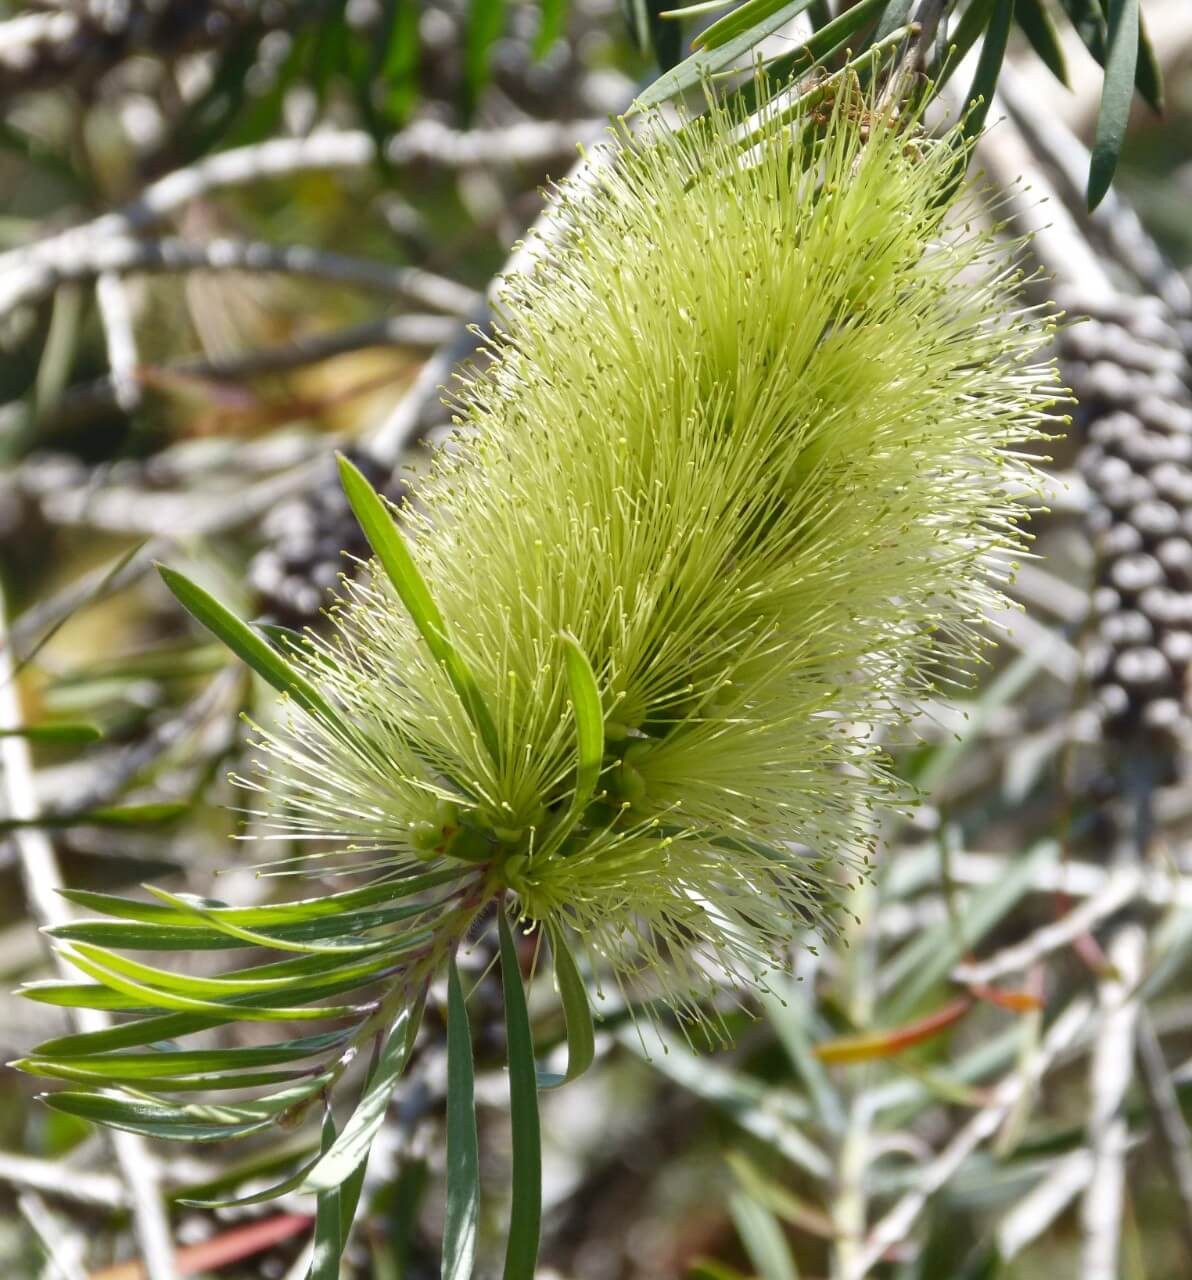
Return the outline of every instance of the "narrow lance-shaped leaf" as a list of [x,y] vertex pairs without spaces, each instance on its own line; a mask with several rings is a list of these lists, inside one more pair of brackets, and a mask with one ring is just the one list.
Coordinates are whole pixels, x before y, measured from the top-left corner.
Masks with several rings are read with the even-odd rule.
[[338,719],[336,713],[317,688],[288,662],[260,635],[206,591],[184,575],[164,565],[158,565],[158,571],[166,585],[186,610],[259,675],[279,691],[289,695],[304,709],[334,724]]
[[201,999],[170,992],[138,982],[96,962],[73,947],[61,948],[62,956],[82,972],[117,991],[140,998],[148,1008],[159,1007],[199,1015],[210,1015],[225,1020],[275,1022],[289,1020],[312,1020],[350,1016],[358,1012],[352,1006],[267,1006],[229,999],[221,1001]]
[[881,41],[907,23],[912,5],[915,0],[885,0],[885,5],[872,37],[874,43]]
[[987,29],[968,97],[968,109],[963,128],[964,136],[971,139],[976,137],[981,131],[990,108],[1005,54],[1014,11],[1014,0],[997,0]]
[[110,1127],[151,1137],[182,1141],[219,1141],[245,1136],[271,1126],[272,1117],[243,1118],[233,1109],[205,1108],[208,1119],[203,1119],[184,1109],[167,1104],[131,1098],[119,1098],[97,1093],[80,1093],[65,1091],[42,1096],[42,1100],[52,1109]]
[[761,1280],[797,1280],[798,1274],[786,1237],[777,1218],[769,1208],[745,1193],[737,1192],[730,1197],[729,1204],[730,1214],[748,1254]]
[[558,1079],[545,1081],[539,1075],[539,1087],[552,1088],[575,1079],[589,1068],[595,1056],[595,1038],[591,1008],[586,988],[570,949],[557,929],[551,933],[551,947],[554,964],[554,971],[564,1014],[568,1047],[568,1061],[565,1075]]
[[84,722],[62,722],[55,723],[6,728],[0,729],[0,737],[22,737],[30,741],[50,745],[85,745],[99,740],[103,735],[97,726]]
[[588,659],[574,637],[564,633],[560,637],[564,645],[566,672],[576,731],[576,771],[575,788],[570,804],[538,855],[547,856],[557,848],[580,820],[594,795],[603,760],[605,742],[604,717],[598,684]]
[[[1106,0],[1060,0],[1060,4],[1082,42],[1099,66],[1105,67],[1107,59],[1107,47]],[[1138,29],[1138,57],[1134,80],[1134,86],[1153,111],[1159,114],[1163,109],[1162,74],[1145,26],[1143,14],[1140,6]]]
[[[802,46],[766,63],[767,77],[772,81],[780,81],[810,69],[814,64],[843,52],[880,7],[884,0],[858,0],[854,5],[816,31]],[[906,29],[896,27],[875,40],[851,66],[857,68],[881,58],[890,45],[897,43],[905,37]],[[810,101],[827,94],[831,88],[846,73],[844,67],[810,88],[806,96]],[[741,99],[752,111],[756,107],[761,86],[754,80],[740,88]]]
[[492,759],[496,762],[499,756],[499,744],[495,723],[474,678],[452,643],[444,620],[433,600],[429,589],[388,509],[366,478],[348,459],[341,454],[338,459],[342,485],[354,513],[369,543],[435,659],[443,665]]
[[1139,13],[1138,0],[1109,0],[1107,45],[1104,80],[1095,138],[1091,155],[1087,199],[1089,210],[1095,209],[1104,197],[1112,180],[1125,136],[1133,93],[1138,54]]
[[[220,929],[201,927],[186,919],[169,925],[109,920],[81,920],[45,929],[48,936],[67,941],[80,941],[123,950],[200,950],[243,949],[260,944]],[[276,940],[301,942],[331,937],[340,934],[357,934],[386,925],[409,921],[434,909],[440,904],[428,902],[392,906],[345,913],[342,918],[316,916],[304,923],[279,926],[262,935]],[[343,954],[341,948],[327,954]]]
[[1036,54],[1061,84],[1068,86],[1067,68],[1059,35],[1050,15],[1041,0],[1015,0],[1014,11],[1015,20],[1027,38]]
[[541,1222],[541,1155],[536,1074],[532,1037],[516,949],[504,911],[498,911],[498,922],[510,1089],[510,1117],[512,1132],[512,1196],[511,1215],[503,1276],[505,1280],[534,1280]]
[[306,954],[340,954],[373,952],[389,944],[390,940],[364,940],[340,938],[324,942],[306,942],[294,941],[249,929],[232,922],[200,904],[199,900],[173,894],[154,886],[147,886],[149,892],[162,901],[175,907],[183,915],[191,915],[210,924],[219,931],[260,947]]
[[477,1130],[475,1113],[473,1051],[465,999],[456,962],[452,956],[448,972],[447,1041],[447,1186],[441,1274],[442,1280],[469,1280],[474,1265],[479,1207],[479,1174]]
[[[338,919],[346,912],[395,900],[447,883],[463,874],[464,868],[447,868],[438,872],[387,879],[335,894],[255,907],[234,907],[209,899],[184,899],[187,904],[199,905],[218,918],[247,928],[304,923],[316,918],[333,917]],[[62,897],[76,905],[107,915],[126,919],[202,929],[205,922],[189,909],[181,915],[176,907],[160,902],[147,902],[93,891],[67,888],[60,891]]]
[[303,1185],[306,1191],[320,1192],[339,1186],[347,1180],[366,1157],[372,1142],[383,1121],[393,1092],[408,1060],[421,1010],[406,1007],[394,1018],[375,1070],[359,1103],[343,1130],[312,1170]]
[[641,110],[658,104],[698,83],[708,76],[740,65],[755,46],[805,9],[811,0],[790,0],[785,5],[743,33],[714,49],[702,49],[654,81],[632,104],[631,110]]
[[[313,1250],[307,1280],[339,1280],[340,1262],[345,1242],[341,1224],[340,1199],[340,1185],[336,1184],[319,1192],[316,1202],[316,1217]],[[330,1107],[325,1114],[322,1132],[321,1158],[332,1150],[336,1139],[336,1127]]]
[[694,47],[709,50],[721,47],[729,41],[745,32],[753,32],[764,22],[780,11],[785,11],[784,21],[789,21],[810,6],[813,0],[798,0],[794,5],[788,0],[745,0],[745,2],[703,30],[693,41]]
[[87,1072],[101,1078],[132,1081],[165,1074],[233,1070],[299,1061],[337,1048],[348,1036],[345,1030],[262,1046],[245,1046],[211,1049],[159,1049],[142,1052],[106,1052],[93,1054],[57,1055],[54,1060],[63,1065]]

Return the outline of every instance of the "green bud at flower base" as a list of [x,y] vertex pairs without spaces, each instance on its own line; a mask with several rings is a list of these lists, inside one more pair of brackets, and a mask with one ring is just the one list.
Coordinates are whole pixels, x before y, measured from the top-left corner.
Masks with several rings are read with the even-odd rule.
[[[402,857],[486,864],[522,914],[582,943],[594,966],[647,975],[676,1008],[692,1014],[717,967],[732,981],[754,981],[805,923],[825,924],[826,904],[865,862],[874,805],[896,798],[880,747],[882,733],[904,725],[917,697],[981,646],[974,620],[1002,604],[997,569],[1022,547],[1016,495],[1030,487],[1030,468],[1014,445],[1054,428],[1055,372],[1037,357],[1049,322],[1017,302],[1013,247],[947,211],[955,185],[956,137],[932,140],[910,123],[838,107],[818,137],[801,117],[765,109],[748,123],[717,106],[674,133],[659,125],[616,139],[617,154],[585,192],[561,191],[560,233],[530,273],[505,282],[490,367],[465,379],[454,395],[463,433],[422,484],[402,527],[450,638],[492,716],[492,741],[383,573],[348,589],[335,638],[305,672],[358,730],[347,739],[319,718],[295,711],[287,730],[266,737],[277,773],[263,789],[282,831],[335,838],[342,831]],[[562,830],[577,784],[573,719],[559,635],[572,635],[594,671],[605,718],[605,754],[595,792]],[[455,823],[409,821],[449,790]]]

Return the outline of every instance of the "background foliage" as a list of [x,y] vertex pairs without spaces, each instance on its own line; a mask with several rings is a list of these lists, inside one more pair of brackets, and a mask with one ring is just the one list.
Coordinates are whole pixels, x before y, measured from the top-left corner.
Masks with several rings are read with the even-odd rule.
[[[1094,316],[1059,351],[1083,403],[1072,438],[1054,449],[1055,493],[1000,654],[958,712],[942,706],[898,767],[926,793],[912,819],[889,824],[877,877],[852,903],[845,944],[803,939],[784,995],[733,1015],[736,1045],[698,1058],[677,1035],[662,1052],[614,1016],[598,1024],[592,1072],[544,1100],[544,1274],[572,1277],[1007,1276],[1183,1276],[1192,1245],[1188,974],[1192,896],[1181,722],[1154,708],[1183,701],[1181,591],[1152,608],[1120,588],[1121,563],[1160,551],[1138,507],[1156,498],[1159,444],[1187,434],[1189,330],[1187,184],[1192,20],[1179,0],[1002,0],[704,5],[677,20],[648,0],[436,3],[11,5],[0,20],[0,450],[0,561],[8,626],[1,677],[5,900],[0,962],[12,983],[50,975],[38,926],[68,924],[55,884],[111,893],[145,882],[221,898],[263,909],[291,895],[287,881],[254,878],[237,835],[253,834],[225,774],[246,764],[241,711],[268,718],[270,691],[191,623],[147,568],[163,556],[251,618],[315,624],[345,549],[365,550],[329,464],[338,447],[393,496],[446,422],[434,390],[472,347],[487,284],[542,206],[538,188],[635,98],[657,101],[760,55],[781,75],[888,46],[997,119],[980,157],[1018,223],[1051,222],[1036,249],[1073,311]],[[314,1207],[305,1195],[217,1211],[193,1204],[266,1188],[315,1155],[307,1129],[264,1128],[240,1147],[108,1143],[84,1116],[32,1104],[33,1078],[6,1070],[0,1102],[4,1274],[130,1277],[139,1273],[303,1276]],[[346,1275],[434,1276],[445,1217],[444,1132],[467,1124],[448,1102],[447,1043],[472,1038],[480,1130],[480,1275],[499,1273],[510,1179],[504,1018],[491,938],[463,958],[468,1010],[437,990],[363,1177]],[[3,997],[7,1059],[83,1027],[62,1008]],[[1168,663],[1163,678],[1130,677],[1128,633],[1146,624]],[[531,989],[530,1021],[541,1053],[564,1041],[556,1001]],[[249,1063],[260,1039],[251,1022],[211,1036],[210,1051]],[[1176,476],[1159,495],[1189,530],[1186,457],[1165,442]],[[1014,193],[1023,170],[1058,211],[1047,217]],[[373,1073],[374,1085],[406,1050],[399,1033]],[[509,939],[529,968],[533,941]]]

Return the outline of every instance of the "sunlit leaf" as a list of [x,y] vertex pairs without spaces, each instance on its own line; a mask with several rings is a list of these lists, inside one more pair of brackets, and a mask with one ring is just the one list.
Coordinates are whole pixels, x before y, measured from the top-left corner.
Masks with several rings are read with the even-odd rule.
[[1139,18],[1138,0],[1108,0],[1108,28],[1104,80],[1095,136],[1091,154],[1087,196],[1088,208],[1093,210],[1105,196],[1115,172],[1127,129],[1138,60]]
[[366,1157],[372,1142],[384,1119],[390,1100],[408,1060],[421,1011],[407,1006],[396,1015],[390,1024],[385,1044],[364,1094],[344,1129],[314,1167],[303,1184],[305,1190],[320,1192],[339,1186],[349,1178]]
[[517,953],[505,912],[498,911],[498,925],[510,1089],[510,1120],[512,1132],[511,1214],[503,1274],[504,1280],[534,1280],[541,1221],[542,1182],[537,1080],[532,1038]]
[[456,963],[452,956],[448,971],[447,1042],[447,1179],[441,1274],[442,1280],[470,1280],[475,1256],[479,1206],[479,1165],[474,1093],[473,1050],[465,1000]]

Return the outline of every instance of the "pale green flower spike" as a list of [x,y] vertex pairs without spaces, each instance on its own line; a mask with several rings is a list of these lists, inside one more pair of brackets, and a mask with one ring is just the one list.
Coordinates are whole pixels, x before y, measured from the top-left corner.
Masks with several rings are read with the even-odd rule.
[[[583,192],[562,191],[558,233],[531,273],[507,281],[490,364],[457,387],[459,435],[396,521],[346,461],[344,485],[378,558],[333,612],[334,635],[272,644],[179,574],[165,581],[194,614],[287,697],[278,726],[260,730],[261,772],[250,781],[274,837],[314,841],[313,852],[271,866],[280,874],[376,871],[372,880],[336,894],[250,909],[165,893],[146,903],[75,891],[71,899],[111,917],[53,930],[91,983],[37,983],[34,999],[137,1013],[113,1028],[48,1041],[21,1066],[76,1082],[51,1105],[139,1132],[199,1140],[237,1136],[303,1114],[373,1037],[379,1049],[358,1110],[339,1136],[328,1121],[321,1156],[278,1187],[358,1194],[361,1163],[413,1043],[426,991],[491,904],[497,903],[516,1134],[507,1280],[532,1275],[538,1227],[536,1086],[534,1059],[508,914],[540,927],[550,943],[569,1039],[568,1079],[594,1056],[582,968],[700,1020],[716,989],[761,984],[805,925],[831,929],[836,899],[867,865],[878,807],[898,797],[881,748],[926,692],[978,653],[982,617],[1005,604],[1000,588],[1021,545],[1019,496],[1031,487],[1031,466],[1013,447],[1055,426],[1056,376],[1037,356],[1050,322],[1017,300],[1016,248],[969,224],[954,203],[960,135],[931,140],[910,117],[884,118],[848,87],[830,109],[765,102],[749,121],[719,105],[674,133],[657,123],[618,138],[616,156]],[[476,1160],[464,988],[450,969],[449,1275],[466,1274],[474,1246]],[[283,1021],[353,1017],[347,1030],[256,1047],[181,1050],[174,1039],[232,1020]],[[249,947],[280,951],[274,962],[198,980],[128,960],[120,950]],[[189,1104],[160,1094],[252,1086],[298,1081],[253,1103]],[[321,1197],[316,1272],[332,1274],[343,1205]]]
[[[456,393],[462,434],[402,516],[424,585],[413,592],[378,572],[334,613],[339,633],[301,668],[342,710],[353,732],[297,711],[285,731],[263,735],[270,757],[259,788],[278,833],[327,837],[382,852],[391,865],[469,863],[486,896],[509,889],[520,915],[582,944],[596,970],[641,977],[687,1014],[717,979],[757,982],[804,923],[822,924],[844,881],[863,866],[872,841],[871,808],[892,794],[878,744],[940,672],[978,646],[974,624],[1003,601],[996,582],[1022,541],[1015,524],[1028,467],[1009,447],[1046,429],[1057,393],[1051,366],[1033,362],[1045,325],[1016,301],[1012,250],[972,227],[947,228],[941,198],[955,182],[955,140],[929,141],[910,126],[864,117],[857,99],[838,105],[826,136],[812,144],[771,108],[754,117],[746,151],[739,118],[716,106],[677,134],[657,127],[641,140],[621,135],[617,163],[601,168],[598,189],[562,194],[564,233],[531,275],[506,282],[491,367],[468,376]],[[578,652],[593,674],[604,726],[578,726],[602,757],[577,766],[577,700],[567,674]],[[411,616],[420,592],[434,618]]]

